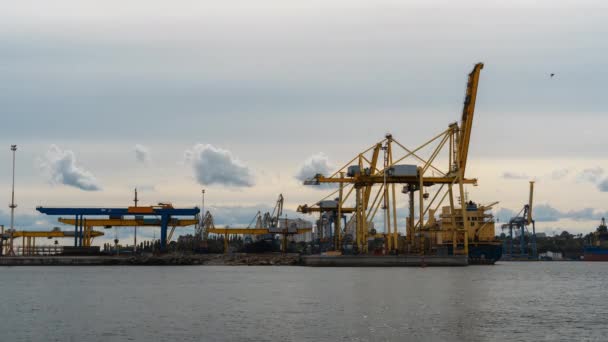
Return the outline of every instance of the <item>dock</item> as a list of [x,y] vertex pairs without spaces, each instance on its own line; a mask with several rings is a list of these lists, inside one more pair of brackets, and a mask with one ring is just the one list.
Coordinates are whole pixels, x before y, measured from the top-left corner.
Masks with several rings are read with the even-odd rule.
[[443,267],[452,266],[468,266],[468,257],[465,255],[451,255],[447,256],[427,255],[390,255],[384,256],[362,255],[343,255],[337,256],[321,255],[302,256],[302,264],[306,266],[327,267],[424,267],[439,266]]
[[5,257],[0,258],[0,266],[127,266],[164,265],[168,266],[183,265],[248,266],[260,266],[264,265],[287,266],[354,267],[399,267],[468,266],[468,257],[463,255],[447,256],[425,255],[395,255],[383,256],[361,255],[345,255],[337,256],[315,255],[300,256],[296,253],[281,254],[283,253],[261,254],[235,253],[233,254],[216,254],[180,255],[172,254],[141,256],[103,256],[99,255],[91,256],[27,256]]
[[5,257],[0,258],[0,266],[148,266],[210,265],[221,266],[263,266],[300,265],[300,256],[297,254],[257,254],[235,253],[233,254],[194,254],[190,255],[170,254],[143,256],[54,256],[27,256]]

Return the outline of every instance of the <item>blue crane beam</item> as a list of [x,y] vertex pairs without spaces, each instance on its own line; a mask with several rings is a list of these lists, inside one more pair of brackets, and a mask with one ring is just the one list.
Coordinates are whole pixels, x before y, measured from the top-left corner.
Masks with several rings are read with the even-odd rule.
[[51,215],[85,215],[92,216],[115,215],[126,215],[149,216],[162,215],[164,214],[172,216],[193,216],[199,213],[200,211],[199,207],[189,208],[153,208],[153,213],[130,212],[128,208],[93,208],[61,207],[37,207],[36,210],[44,214]]
[[84,222],[84,216],[126,216],[130,215],[135,216],[160,216],[160,221],[161,235],[160,239],[161,251],[165,251],[168,225],[171,221],[172,216],[194,216],[200,213],[199,207],[187,208],[177,208],[158,206],[160,207],[151,207],[150,212],[144,211],[142,212],[138,211],[134,212],[128,208],[88,208],[66,207],[42,207],[40,206],[35,209],[43,214],[50,215],[74,215],[75,219],[75,246],[82,245]]

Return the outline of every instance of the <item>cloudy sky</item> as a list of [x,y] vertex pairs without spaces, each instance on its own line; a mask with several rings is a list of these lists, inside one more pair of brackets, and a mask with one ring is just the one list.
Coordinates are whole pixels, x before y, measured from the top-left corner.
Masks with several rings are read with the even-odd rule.
[[[10,202],[10,144],[17,144],[17,223],[19,227],[45,229],[56,224],[35,212],[35,206],[84,205],[124,206],[131,203],[133,187],[139,187],[141,204],[168,201],[180,206],[199,205],[201,187],[207,188],[206,202],[215,210],[219,222],[245,225],[258,209],[271,206],[281,192],[291,213],[300,204],[314,202],[328,191],[305,188],[300,181],[309,171],[331,171],[389,132],[408,146],[416,146],[459,119],[467,74],[476,62],[483,62],[467,175],[478,178],[480,186],[468,189],[470,198],[483,203],[498,201],[502,220],[526,202],[529,179],[536,179],[539,231],[569,230],[576,232],[591,231],[608,208],[608,167],[607,146],[608,8],[604,1],[449,1],[324,0],[292,1],[171,1],[22,1],[6,3],[0,13],[0,101],[1,105],[0,146],[6,147],[0,172],[0,189],[4,189],[6,205]],[[1,223],[8,224],[8,205],[0,211]]]

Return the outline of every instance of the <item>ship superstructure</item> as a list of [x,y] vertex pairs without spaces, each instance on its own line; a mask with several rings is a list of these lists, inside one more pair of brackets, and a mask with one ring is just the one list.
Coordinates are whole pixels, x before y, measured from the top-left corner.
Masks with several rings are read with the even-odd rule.
[[605,218],[602,217],[600,224],[592,235],[590,244],[584,248],[584,261],[608,261],[608,228],[606,224]]

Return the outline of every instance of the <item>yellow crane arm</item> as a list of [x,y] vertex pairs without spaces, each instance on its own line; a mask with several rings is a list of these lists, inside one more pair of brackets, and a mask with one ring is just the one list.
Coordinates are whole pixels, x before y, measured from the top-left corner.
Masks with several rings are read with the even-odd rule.
[[530,181],[530,185],[529,202],[528,216],[527,218],[528,224],[531,224],[533,220],[532,214],[533,204],[533,197],[534,185],[534,181]]
[[297,228],[297,234],[302,234],[310,232],[312,232],[312,228]]
[[483,207],[488,209],[493,207],[494,206],[500,202],[496,201],[489,204],[485,205],[483,205]]
[[[379,155],[380,149],[381,151],[382,146],[379,142],[374,148],[371,162],[370,163],[369,169],[370,175],[372,175],[376,174],[376,166],[378,161]],[[364,190],[363,197],[363,207],[365,210],[368,208],[369,200],[371,195],[372,185],[374,184],[367,184]]]
[[[263,229],[257,228],[209,228],[208,232],[212,234],[231,235],[254,235],[277,234],[284,234],[280,230],[271,232],[269,229],[261,228]],[[298,228],[296,233],[288,233],[291,234],[303,234],[312,231],[312,228]]]
[[[17,231],[13,232],[13,237],[17,238],[18,237],[42,237],[51,238],[74,237],[74,232],[58,231],[52,230],[54,231]],[[90,231],[91,237],[97,237],[105,235],[103,232],[95,231]]]
[[[297,207],[297,212],[304,213],[313,213],[331,211],[337,211],[337,208],[329,209],[317,207],[310,207],[306,205],[301,205]],[[342,213],[351,213],[355,212],[355,208],[341,208]]]
[[[355,177],[335,178],[327,178],[320,175],[314,178],[316,183],[343,183],[368,184],[381,184],[384,180],[384,176],[379,174],[367,176],[365,175],[360,175]],[[399,183],[404,184],[418,184],[420,180],[419,180],[418,176],[386,176],[386,183],[395,184]],[[457,177],[451,176],[444,177],[423,177],[424,186],[430,186],[436,184],[453,184]],[[477,179],[463,179],[462,184],[470,184],[477,185]]]
[[462,171],[462,175],[464,176],[465,172],[468,154],[470,139],[472,128],[474,113],[480,72],[484,65],[483,63],[477,63],[471,73],[469,74],[464,103],[463,107],[460,138],[460,142],[458,150],[459,167]]
[[[160,220],[154,219],[155,220],[137,219],[85,219],[83,225],[91,227],[112,227],[116,226],[118,227],[149,226],[160,226],[161,224]],[[168,224],[170,226],[177,226],[181,227],[186,226],[195,225],[199,223],[199,221],[195,219],[171,219]],[[77,224],[76,220],[71,218],[59,218],[58,221],[65,224],[73,225]]]
[[208,231],[209,234],[219,234],[223,235],[227,234],[231,235],[234,234],[245,235],[249,234],[252,235],[256,235],[269,234],[268,229],[252,228],[209,228]]

